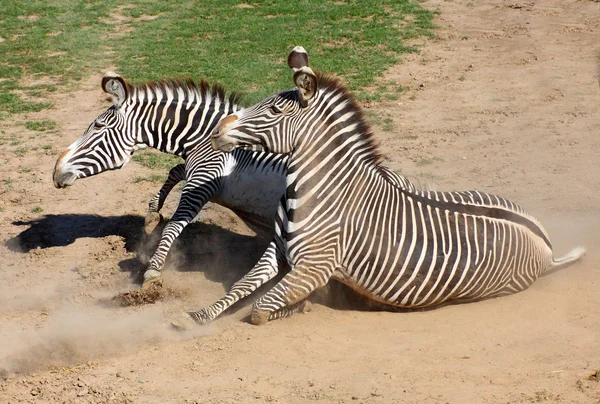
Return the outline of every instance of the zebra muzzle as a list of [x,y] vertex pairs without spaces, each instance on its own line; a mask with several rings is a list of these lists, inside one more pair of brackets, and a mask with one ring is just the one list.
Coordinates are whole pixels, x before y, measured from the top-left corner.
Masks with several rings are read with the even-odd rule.
[[77,174],[73,172],[69,171],[63,171],[55,170],[53,176],[53,182],[56,188],[64,188],[70,186],[75,182],[77,178]]
[[211,139],[211,144],[214,150],[225,152],[227,153],[232,151],[235,148],[235,144],[224,136],[216,137],[213,136]]
[[225,152],[231,152],[236,146],[235,141],[228,138],[226,134],[236,122],[239,116],[236,115],[230,115],[220,120],[216,127],[214,129],[211,135],[211,144],[214,150]]

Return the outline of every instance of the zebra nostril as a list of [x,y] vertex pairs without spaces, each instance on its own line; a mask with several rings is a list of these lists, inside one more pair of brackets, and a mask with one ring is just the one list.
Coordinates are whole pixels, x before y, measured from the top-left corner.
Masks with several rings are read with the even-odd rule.
[[56,188],[65,188],[72,185],[77,179],[77,174],[71,171],[55,171],[53,175],[53,183]]

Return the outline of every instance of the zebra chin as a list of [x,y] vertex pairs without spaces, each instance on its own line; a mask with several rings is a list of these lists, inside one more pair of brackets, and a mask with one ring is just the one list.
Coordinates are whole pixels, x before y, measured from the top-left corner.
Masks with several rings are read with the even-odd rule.
[[54,186],[57,188],[65,188],[72,185],[78,178],[78,173],[71,171],[54,171],[53,178]]

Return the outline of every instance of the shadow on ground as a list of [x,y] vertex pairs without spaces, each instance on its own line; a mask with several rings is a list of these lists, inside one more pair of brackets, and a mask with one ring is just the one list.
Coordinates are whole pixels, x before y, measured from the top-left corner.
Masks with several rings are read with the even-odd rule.
[[122,236],[131,244],[125,248],[131,249],[132,238],[143,227],[144,221],[143,217],[132,215],[104,217],[99,215],[79,214],[66,214],[62,215],[46,215],[40,218],[27,221],[18,221],[11,223],[16,226],[30,226],[18,235],[8,240],[5,244],[11,251],[25,253],[38,248],[60,247],[70,245],[80,238],[99,238],[114,235]]

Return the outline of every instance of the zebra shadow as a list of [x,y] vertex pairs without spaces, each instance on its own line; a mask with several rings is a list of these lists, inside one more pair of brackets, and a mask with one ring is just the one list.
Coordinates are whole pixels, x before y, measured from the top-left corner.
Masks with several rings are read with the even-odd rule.
[[[133,281],[139,283],[146,268],[148,260],[156,248],[160,239],[160,235],[166,222],[162,222],[151,235],[146,235],[144,228],[144,218],[136,215],[106,216],[87,214],[64,214],[60,215],[48,215],[28,221],[15,221],[12,225],[29,227],[4,243],[10,251],[26,253],[32,250],[67,246],[82,238],[100,238],[113,235],[123,237],[126,251],[135,253],[135,258],[126,258],[118,263],[122,271],[129,272]],[[251,269],[258,260],[268,245],[269,238],[242,235],[212,224],[193,222],[186,227],[181,235],[175,240],[167,258],[165,268],[181,271],[190,271],[203,272],[206,278],[212,281],[223,283],[225,287],[229,287]]]
[[144,220],[141,216],[130,215],[106,217],[88,214],[68,214],[54,215],[50,214],[39,218],[27,221],[16,221],[11,224],[18,226],[30,226],[16,236],[4,242],[6,246],[10,251],[25,253],[35,249],[43,249],[53,247],[63,247],[71,244],[81,238],[99,238],[114,235],[122,236],[126,241],[126,248],[130,250],[135,242],[138,229],[144,224]]
[[[48,215],[28,221],[15,221],[14,225],[29,227],[16,236],[6,241],[5,245],[12,251],[26,253],[32,250],[67,246],[82,238],[100,238],[113,235],[123,237],[126,251],[135,253],[135,258],[126,258],[117,263],[123,272],[128,272],[133,283],[140,284],[149,258],[156,248],[166,221],[161,222],[150,236],[145,234],[144,227],[144,218],[138,215],[104,216],[88,214],[62,214],[60,215]],[[259,259],[267,247],[270,240],[268,236],[252,236],[242,235],[212,224],[197,222],[188,225],[173,244],[165,264],[165,269],[186,272],[202,272],[207,280],[220,283],[227,289],[246,274]],[[372,301],[339,282],[331,280],[325,287],[315,291],[309,300],[338,310],[397,310]],[[288,272],[282,268],[278,277],[268,283],[257,292],[261,294],[276,283]],[[255,296],[235,306],[243,306],[254,300]]]

